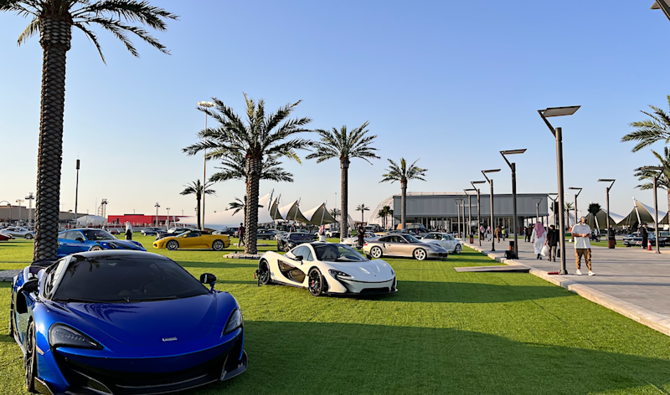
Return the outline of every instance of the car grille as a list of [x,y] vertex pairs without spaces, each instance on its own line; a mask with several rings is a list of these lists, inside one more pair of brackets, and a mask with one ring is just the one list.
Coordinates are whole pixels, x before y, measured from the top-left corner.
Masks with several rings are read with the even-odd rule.
[[389,293],[390,289],[387,287],[381,287],[379,288],[368,288],[361,290],[360,295],[378,294],[383,293]]
[[[239,338],[232,347],[226,345],[216,357],[202,364],[179,371],[155,373],[151,372],[142,372],[139,367],[133,371],[121,371],[104,369],[87,365],[85,363],[72,361],[60,353],[55,353],[57,362],[66,379],[70,385],[69,391],[81,394],[105,394],[124,395],[159,394],[189,389],[217,381],[221,378],[225,364],[236,367],[243,342]],[[179,366],[180,362],[180,357],[159,358],[161,364],[167,363]],[[119,361],[131,370],[138,360]],[[151,360],[142,360],[143,365],[152,365]],[[225,370],[230,370],[227,365]],[[226,359],[229,354],[231,358]]]

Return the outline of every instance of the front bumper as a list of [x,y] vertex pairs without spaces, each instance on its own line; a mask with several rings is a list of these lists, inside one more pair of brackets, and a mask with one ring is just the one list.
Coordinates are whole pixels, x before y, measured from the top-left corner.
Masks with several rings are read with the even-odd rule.
[[438,252],[430,250],[428,250],[426,251],[427,255],[427,258],[434,259],[440,259],[447,258],[449,254],[447,253],[449,252]]
[[397,278],[380,282],[367,282],[343,279],[339,277],[329,283],[329,288],[327,293],[330,295],[355,296],[367,296],[388,294],[397,292]]

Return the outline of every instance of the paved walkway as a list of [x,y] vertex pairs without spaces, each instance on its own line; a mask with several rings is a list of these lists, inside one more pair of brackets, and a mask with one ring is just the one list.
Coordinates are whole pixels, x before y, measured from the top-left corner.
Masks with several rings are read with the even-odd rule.
[[[536,261],[531,242],[526,242],[519,238],[519,260],[504,260],[504,251],[510,244],[506,241],[496,245],[496,251],[491,253],[491,242],[483,242],[480,248],[477,239],[473,246],[465,241],[465,245],[481,252],[498,261],[508,264],[520,264],[530,267],[530,273],[570,290],[586,298],[670,336],[670,254],[658,254],[637,248],[618,247],[614,249],[600,247],[592,247],[592,265],[596,276],[575,275],[574,245],[566,242],[566,267],[569,275],[562,276],[546,274],[560,270],[560,258],[554,263],[545,259]],[[588,272],[582,259],[582,273]]]

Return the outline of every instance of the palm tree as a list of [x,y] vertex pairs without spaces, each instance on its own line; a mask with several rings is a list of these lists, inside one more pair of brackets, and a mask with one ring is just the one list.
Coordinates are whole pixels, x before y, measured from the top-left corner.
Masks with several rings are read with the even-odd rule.
[[392,209],[391,211],[390,206],[383,206],[381,212],[383,213],[384,229],[387,229],[387,218],[390,212],[392,212]]
[[[229,210],[234,210],[233,215],[237,214],[239,211],[244,210],[244,215],[246,218],[247,199],[247,195],[245,195],[243,199],[241,199],[237,197],[235,197],[235,201],[229,203],[228,211]],[[257,208],[262,208],[263,206],[259,204]]]
[[385,229],[386,227],[386,215],[384,211],[383,210],[379,210],[377,214],[377,218],[380,218],[382,222],[382,225]]
[[336,220],[340,216],[341,212],[340,209],[334,208],[329,211],[329,212],[332,217]]
[[664,155],[662,155],[657,152],[652,150],[652,154],[657,158],[660,163],[655,166],[664,168],[661,170],[652,170],[645,166],[637,168],[636,167],[634,176],[638,177],[638,180],[645,183],[635,186],[642,190],[649,190],[653,189],[653,178],[657,176],[657,188],[664,189],[666,190],[666,197],[670,208],[670,151],[668,147],[664,147]]
[[[391,227],[393,227],[394,218],[393,217],[394,211],[393,209],[389,209],[388,212],[388,216],[392,217],[391,218]],[[387,224],[388,226],[388,223]]]
[[364,212],[369,210],[371,209],[364,204],[362,204],[357,206],[356,211],[360,211],[361,213],[361,223],[364,223]]
[[19,46],[39,32],[43,53],[43,59],[38,156],[38,166],[35,217],[35,245],[32,260],[55,259],[58,246],[57,240],[60,203],[60,181],[62,158],[66,65],[66,55],[71,46],[72,27],[79,28],[94,45],[105,62],[96,34],[90,29],[91,25],[97,25],[110,32],[125,45],[132,55],[140,56],[127,35],[130,32],[165,54],[170,52],[159,41],[142,28],[131,24],[136,22],[159,31],[166,30],[166,19],[177,20],[177,16],[161,8],[149,5],[147,1],[127,0],[0,0],[0,12],[11,12],[23,17],[31,18],[30,23],[18,38]]
[[595,202],[590,202],[588,208],[588,212],[592,214],[595,217],[600,212],[602,208],[600,204]]
[[332,158],[336,158],[340,160],[341,176],[341,240],[348,234],[348,172],[351,159],[356,158],[360,158],[371,164],[370,159],[380,159],[375,153],[376,149],[371,145],[377,137],[376,135],[367,135],[369,122],[367,122],[349,132],[346,126],[342,126],[339,130],[335,128],[329,131],[321,129],[315,130],[320,136],[320,141],[316,143],[316,150],[305,158],[310,159],[316,159],[317,164]]
[[189,195],[193,194],[196,196],[197,206],[197,225],[198,229],[204,229],[205,224],[203,223],[201,227],[201,201],[203,194],[210,195],[215,195],[215,191],[209,188],[212,184],[210,181],[202,185],[199,179],[186,185],[184,185],[185,189],[179,194],[184,195]]
[[[634,141],[638,142],[631,151],[636,152],[659,141],[663,141],[667,144],[670,140],[670,115],[660,108],[650,105],[649,107],[654,111],[652,113],[640,111],[651,119],[629,123],[629,125],[636,128],[636,130],[624,136],[621,141],[623,142]],[[667,98],[670,107],[670,94]]]
[[[207,150],[208,159],[226,159],[235,162],[241,154],[245,159],[244,173],[249,207],[258,206],[260,181],[263,173],[263,163],[270,158],[287,158],[299,161],[296,151],[310,147],[311,142],[305,139],[293,137],[295,134],[312,131],[304,127],[312,120],[308,118],[288,119],[291,114],[300,101],[282,107],[275,113],[265,114],[265,103],[262,99],[257,103],[245,95],[247,121],[243,121],[233,110],[217,98],[212,98],[216,106],[216,112],[206,108],[199,108],[220,123],[219,127],[206,129],[198,133],[201,141],[182,150],[191,156],[203,150]],[[257,254],[257,246],[258,210],[247,210],[245,220],[247,227],[245,234],[245,254]]]
[[399,180],[401,187],[401,219],[402,229],[406,229],[406,197],[408,181],[416,179],[424,181],[425,173],[428,169],[419,168],[415,165],[418,159],[408,167],[405,158],[401,158],[399,166],[393,160],[388,159],[390,165],[383,177],[385,177],[379,182],[389,182],[393,183]]
[[[245,169],[246,163],[246,159],[242,153],[236,152],[222,158],[221,163],[222,167],[217,167],[220,171],[214,174],[210,177],[209,182],[221,182],[231,180],[242,180],[246,182],[247,178]],[[269,180],[279,182],[293,182],[293,174],[284,170],[280,165],[282,164],[277,157],[268,157],[263,159],[260,180]]]

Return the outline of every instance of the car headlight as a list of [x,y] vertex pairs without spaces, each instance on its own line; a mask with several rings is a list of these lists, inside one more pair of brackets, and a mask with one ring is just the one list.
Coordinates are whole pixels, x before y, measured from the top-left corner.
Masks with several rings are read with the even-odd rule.
[[243,323],[243,319],[242,314],[239,308],[236,308],[231,315],[221,335],[225,335],[234,331],[237,329],[242,327]]
[[337,278],[342,278],[351,279],[354,278],[350,275],[344,272],[336,270],[330,269],[329,268],[329,273],[332,277]]
[[49,331],[49,342],[52,347],[70,347],[77,348],[102,349],[101,345],[89,337],[74,329],[64,325],[56,324],[51,327]]

